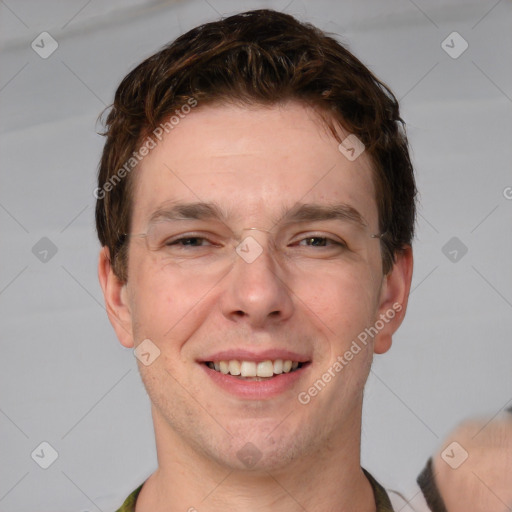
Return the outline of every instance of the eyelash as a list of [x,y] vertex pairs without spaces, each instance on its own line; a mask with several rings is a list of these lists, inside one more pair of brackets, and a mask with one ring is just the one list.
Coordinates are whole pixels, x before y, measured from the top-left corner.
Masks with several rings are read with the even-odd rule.
[[[332,245],[339,246],[343,248],[348,248],[346,244],[342,241],[335,240],[325,236],[311,235],[300,239],[298,242],[315,239],[324,240],[328,242]],[[182,237],[166,242],[164,245],[168,247],[174,246],[178,246],[181,242],[185,241],[189,241],[195,239],[205,241],[209,240],[205,237],[191,235],[193,236]],[[193,248],[205,247],[201,245],[202,246],[181,245],[181,247],[195,247]],[[326,248],[326,246],[315,246],[318,247]],[[211,243],[214,247],[216,244]],[[314,246],[307,246],[310,247],[316,247]]]

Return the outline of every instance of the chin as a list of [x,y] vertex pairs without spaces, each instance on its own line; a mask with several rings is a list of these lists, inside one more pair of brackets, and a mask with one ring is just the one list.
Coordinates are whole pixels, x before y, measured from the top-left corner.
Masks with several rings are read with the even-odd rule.
[[280,419],[279,421],[273,420],[270,427],[268,420],[265,424],[247,428],[245,421],[245,429],[239,425],[237,432],[229,441],[229,445],[214,452],[213,457],[231,470],[240,471],[263,472],[268,476],[267,472],[274,472],[285,468],[289,469],[290,465],[294,460],[302,459],[307,455],[307,451],[313,452],[312,446],[314,437],[307,443],[308,432],[298,432]]

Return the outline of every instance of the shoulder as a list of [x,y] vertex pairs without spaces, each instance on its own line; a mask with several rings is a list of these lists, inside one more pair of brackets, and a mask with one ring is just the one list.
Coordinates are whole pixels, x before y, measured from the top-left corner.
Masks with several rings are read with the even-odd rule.
[[116,512],[135,512],[135,507],[138,496],[144,484],[144,483],[138,487],[127,497],[122,505]]

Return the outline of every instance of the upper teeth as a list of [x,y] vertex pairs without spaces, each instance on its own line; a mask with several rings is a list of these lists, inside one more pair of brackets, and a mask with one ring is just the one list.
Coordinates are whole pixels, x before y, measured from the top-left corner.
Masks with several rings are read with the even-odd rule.
[[297,368],[300,363],[296,361],[278,359],[274,361],[268,360],[260,362],[232,360],[209,363],[210,368],[212,368],[224,374],[228,374],[245,377],[271,377],[275,374],[287,373]]

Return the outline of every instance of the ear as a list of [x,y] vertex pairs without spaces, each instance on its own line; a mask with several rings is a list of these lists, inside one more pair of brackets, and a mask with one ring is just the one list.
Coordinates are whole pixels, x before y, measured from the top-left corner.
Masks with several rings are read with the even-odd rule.
[[407,246],[403,250],[396,254],[396,261],[389,273],[384,278],[380,296],[380,300],[377,322],[384,324],[374,339],[374,352],[379,355],[386,352],[390,349],[392,342],[392,336],[402,323],[406,311],[411,285],[413,266],[413,255],[411,246]]
[[119,340],[124,347],[133,349],[134,345],[132,330],[132,316],[128,300],[127,285],[120,280],[115,274],[112,267],[110,257],[109,250],[106,246],[101,249],[99,256],[98,269],[98,276],[103,292],[107,314]]

